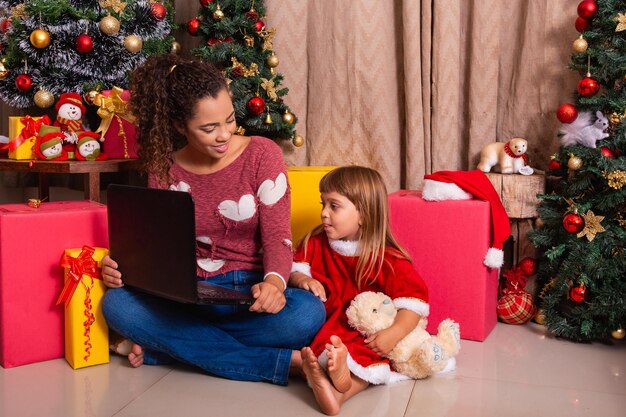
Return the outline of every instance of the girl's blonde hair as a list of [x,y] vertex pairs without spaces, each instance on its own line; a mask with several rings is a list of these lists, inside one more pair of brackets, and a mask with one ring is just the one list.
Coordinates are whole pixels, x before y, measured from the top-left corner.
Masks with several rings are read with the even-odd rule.
[[[374,282],[381,272],[384,262],[385,251],[394,256],[404,258],[411,261],[410,255],[397,241],[390,230],[389,221],[388,196],[386,187],[381,176],[376,170],[359,166],[348,166],[335,169],[326,174],[320,181],[319,189],[321,193],[337,192],[352,202],[361,215],[362,222],[358,253],[359,259],[357,263],[355,280],[359,288],[369,281]],[[323,226],[319,226],[304,237],[304,244],[305,252],[310,236],[318,234],[323,230]]]

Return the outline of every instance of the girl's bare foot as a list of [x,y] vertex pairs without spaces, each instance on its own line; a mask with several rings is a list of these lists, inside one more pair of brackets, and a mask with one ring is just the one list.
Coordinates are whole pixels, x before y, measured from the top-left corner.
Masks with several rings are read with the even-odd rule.
[[128,358],[131,365],[132,366],[136,368],[141,366],[143,363],[144,359],[144,355],[143,348],[137,344],[133,344],[131,350],[132,351],[128,354]]
[[334,335],[330,339],[330,343],[326,345],[328,361],[328,374],[336,390],[341,393],[347,392],[350,388],[352,384],[351,374],[347,362],[348,351],[346,347],[338,336]]
[[336,392],[324,371],[319,364],[317,358],[313,352],[308,346],[301,350],[302,364],[303,370],[312,389],[316,400],[319,405],[322,412],[328,415],[335,415],[339,413],[340,409],[340,405],[335,393]]

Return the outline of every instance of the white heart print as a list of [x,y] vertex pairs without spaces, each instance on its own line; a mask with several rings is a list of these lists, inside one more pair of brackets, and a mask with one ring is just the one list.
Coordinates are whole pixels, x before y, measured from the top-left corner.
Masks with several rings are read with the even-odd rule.
[[202,243],[209,244],[207,245],[212,245],[213,243],[212,239],[208,236],[200,236],[196,238],[196,240]]
[[274,204],[280,200],[285,194],[287,190],[287,179],[284,173],[281,172],[276,178],[275,182],[270,179],[265,180],[259,187],[257,194],[258,198],[266,205],[270,205]]
[[209,258],[200,258],[202,259],[197,259],[197,265],[202,269],[208,272],[213,272],[218,270],[222,268],[226,261],[222,260],[213,260]]
[[241,197],[238,202],[231,200],[224,200],[217,206],[220,214],[229,219],[236,221],[242,221],[250,218],[256,213],[256,206],[254,196],[250,194],[246,194]]
[[185,182],[184,181],[180,181],[177,185],[170,185],[169,189],[171,190],[178,191],[186,192],[190,192],[191,186]]

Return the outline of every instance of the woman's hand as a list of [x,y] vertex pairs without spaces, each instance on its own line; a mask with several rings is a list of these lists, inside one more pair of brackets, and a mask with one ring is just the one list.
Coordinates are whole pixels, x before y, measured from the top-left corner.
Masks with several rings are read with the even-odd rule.
[[253,312],[276,314],[286,305],[286,299],[283,290],[283,280],[275,276],[269,275],[264,281],[252,286],[251,291],[252,295],[255,300],[249,310]]
[[117,270],[118,264],[112,259],[107,254],[102,260],[102,275],[104,284],[109,288],[119,288],[123,286],[123,283],[121,277],[122,276],[121,272]]

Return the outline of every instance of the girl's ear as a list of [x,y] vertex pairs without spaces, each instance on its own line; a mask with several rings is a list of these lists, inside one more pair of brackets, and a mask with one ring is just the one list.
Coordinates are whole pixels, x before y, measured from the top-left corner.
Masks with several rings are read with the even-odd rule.
[[185,127],[180,124],[181,123],[175,122],[174,121],[174,126],[177,131],[182,135],[185,135]]

